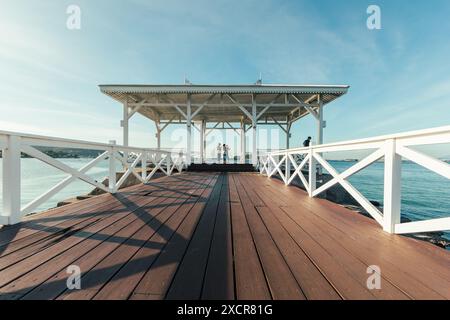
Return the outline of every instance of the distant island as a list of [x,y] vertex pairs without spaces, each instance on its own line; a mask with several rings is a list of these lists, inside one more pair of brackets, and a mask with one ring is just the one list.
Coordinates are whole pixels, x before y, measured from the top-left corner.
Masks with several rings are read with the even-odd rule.
[[[99,155],[105,151],[99,150],[95,150],[73,149],[64,148],[50,147],[38,147],[37,145],[36,149],[53,158],[70,158],[74,159],[83,158],[95,158],[99,156]],[[32,158],[32,157],[22,152],[21,157],[24,158]],[[0,158],[2,158],[2,152],[0,149]]]

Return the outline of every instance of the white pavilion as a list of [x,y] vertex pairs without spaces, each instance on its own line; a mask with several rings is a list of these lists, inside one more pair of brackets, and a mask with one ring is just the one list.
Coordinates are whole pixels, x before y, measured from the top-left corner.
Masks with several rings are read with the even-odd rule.
[[317,124],[317,131],[316,144],[322,144],[325,124],[323,117],[323,110],[326,105],[341,96],[348,92],[349,85],[297,85],[263,84],[259,81],[252,85],[201,85],[187,83],[183,85],[100,85],[100,91],[121,103],[123,107],[123,119],[121,123],[123,130],[123,144],[128,147],[129,137],[129,121],[132,116],[138,113],[155,122],[156,130],[157,148],[161,149],[161,134],[170,124],[182,124],[186,126],[186,161],[188,165],[192,163],[192,126],[200,131],[200,163],[205,161],[205,141],[206,133],[215,129],[234,129],[240,136],[240,148],[239,153],[240,163],[245,163],[245,157],[247,150],[245,135],[251,130],[252,144],[249,150],[251,154],[251,163],[256,166],[257,160],[257,127],[264,125],[278,125],[286,135],[286,144],[289,149],[290,130],[293,123],[301,118],[310,114],[314,117]]

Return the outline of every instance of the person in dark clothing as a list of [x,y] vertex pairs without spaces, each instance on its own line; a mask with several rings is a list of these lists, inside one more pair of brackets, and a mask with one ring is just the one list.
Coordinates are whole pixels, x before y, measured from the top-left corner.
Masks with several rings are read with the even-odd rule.
[[311,143],[311,139],[313,139],[309,136],[303,143],[304,148],[305,147],[309,147]]

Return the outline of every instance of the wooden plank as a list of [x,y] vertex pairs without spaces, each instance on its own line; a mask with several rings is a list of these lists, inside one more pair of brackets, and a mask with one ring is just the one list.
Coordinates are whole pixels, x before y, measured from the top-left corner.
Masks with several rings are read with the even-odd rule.
[[[100,291],[93,299],[125,299],[132,298],[133,290],[136,288],[148,269],[152,266],[159,256],[162,250],[166,250],[167,244],[174,238],[180,237],[179,230],[181,224],[186,224],[185,220],[195,219],[196,214],[198,214],[203,207],[202,203],[206,201],[216,181],[216,176],[211,176],[196,192],[191,199],[180,207],[172,218],[166,222],[165,226],[156,234],[152,236],[149,240],[150,245],[143,245],[131,260],[124,265],[121,269]],[[145,294],[134,295],[135,299],[140,299],[149,295]],[[168,267],[163,264],[162,268]]]
[[193,207],[186,218],[176,231],[176,236],[172,237],[164,248],[164,249],[151,266],[147,272],[142,278],[133,293],[134,297],[132,298],[137,298],[137,294],[155,295],[164,296],[179,265],[182,257],[198,223],[205,207],[212,192],[212,188],[209,188],[199,201]]
[[289,266],[293,274],[303,291],[307,299],[322,300],[341,300],[340,296],[333,286],[328,281],[326,277],[322,274],[318,268],[290,236],[287,232],[280,224],[273,215],[272,210],[266,207],[258,207],[257,209],[265,224]]
[[[2,288],[0,292],[4,293],[10,291],[14,291],[17,296],[23,295],[59,271],[64,278],[65,268],[61,271],[61,267],[71,265],[74,261],[94,248],[98,249],[99,244],[106,242],[117,246],[126,241],[132,235],[139,230],[141,230],[154,219],[159,218],[160,209],[163,198],[159,196],[148,196],[148,202],[143,205],[147,208],[156,206],[156,210],[151,212],[140,210],[135,211],[133,216],[128,219],[123,219],[105,229],[102,233],[103,237],[94,236],[73,247],[62,254],[52,259],[13,282],[8,286]],[[49,284],[42,286],[29,296],[39,299],[48,298],[44,292],[55,295],[58,291],[54,288],[58,287],[64,290],[65,286],[65,278],[58,282],[54,276]],[[100,253],[95,254],[96,259],[100,259]],[[138,241],[139,240],[135,240],[135,245]]]
[[[49,260],[55,256],[67,250],[86,239],[98,233],[113,223],[126,217],[148,201],[147,197],[141,197],[140,202],[136,201],[128,205],[133,210],[130,210],[125,207],[124,211],[111,214],[101,219],[94,217],[92,222],[78,229],[77,229],[54,242],[51,245],[19,262],[16,263],[5,269],[0,272],[0,287],[12,281],[21,275],[26,273]],[[120,194],[115,195],[120,198]],[[0,263],[5,259],[0,259]]]
[[[35,233],[41,232],[51,227],[57,226],[62,222],[70,219],[74,217],[78,219],[81,212],[85,211],[85,213],[94,212],[98,209],[99,205],[112,201],[115,198],[110,194],[103,194],[85,200],[60,207],[54,208],[25,217],[23,222],[10,226],[3,226],[0,230],[0,246],[13,244],[14,241],[22,239]],[[139,188],[139,185],[135,185],[119,191],[122,193],[130,193]]]
[[248,196],[246,188],[241,184],[239,176],[235,175],[235,179],[236,185],[239,191],[239,195],[250,230],[266,277],[273,299],[306,299],[305,296],[289,268],[267,229],[255,209],[255,203],[259,203],[259,201],[253,203],[253,199]]
[[[318,199],[312,199],[306,198],[301,203],[296,196],[296,207],[300,206],[307,207],[308,210],[315,215],[327,215],[319,226],[328,225],[335,230],[326,232],[334,238],[334,242],[345,242],[340,244],[342,247],[352,251],[352,253],[367,264],[376,264],[382,268],[383,277],[388,281],[394,284],[410,296],[419,299],[424,299],[428,298],[438,299],[450,294],[450,285],[447,277],[442,278],[437,275],[431,269],[426,269],[430,259],[424,261],[423,258],[416,257],[417,251],[406,251],[397,246],[392,244],[391,239],[401,237],[396,235],[389,235],[384,232],[375,224],[365,224],[362,222],[368,218],[350,212],[345,214],[346,217],[334,214],[330,214],[330,210],[320,205],[322,203],[328,201],[318,201]],[[274,190],[277,199],[281,199],[280,189]],[[352,239],[353,243],[349,243],[348,235],[352,235]],[[347,217],[355,218],[355,222],[348,221]],[[317,223],[313,228],[315,230],[319,229]],[[336,205],[336,209],[340,208],[340,210],[345,209]],[[359,245],[355,245],[355,239]],[[330,219],[335,222],[329,223]],[[440,250],[436,246],[435,250]],[[450,275],[448,269],[445,270]]]
[[[186,245],[187,249],[175,274],[166,295],[167,299],[183,300],[184,299],[192,300],[200,298],[205,271],[216,219],[219,200],[223,183],[224,175],[221,173],[196,228],[194,233]],[[183,252],[183,246],[179,246],[178,252]]]
[[[286,211],[287,208],[292,209],[293,215],[289,214],[292,219],[322,247],[334,257],[336,265],[340,265],[350,273],[358,281],[365,286],[368,276],[366,272],[369,265],[363,263],[347,251],[346,247],[338,245],[331,239],[329,234],[334,230],[327,230],[321,233],[316,232],[320,229],[320,225],[312,228],[305,228],[310,226],[310,221],[311,213],[306,209],[298,205],[294,207],[282,207],[283,205],[288,204],[290,199],[268,191],[272,189],[267,187],[259,187],[259,193],[273,214],[282,214],[280,207]],[[383,285],[382,289],[373,291],[373,295],[378,298],[385,299],[408,299],[410,298],[390,283],[386,281]],[[258,188],[258,184],[253,180],[251,184],[246,185],[246,189],[251,187]]]
[[[177,195],[180,200],[174,203],[178,198],[176,197],[167,197],[163,198],[164,205],[154,209],[159,212],[164,211],[157,219],[146,225],[135,235],[127,240],[119,246],[109,249],[107,255],[103,255],[104,259],[98,259],[98,254],[91,254],[82,258],[80,262],[87,267],[87,271],[81,279],[84,286],[83,290],[71,291],[67,291],[58,297],[58,299],[92,299],[108,282],[136,253],[143,248],[148,247],[154,247],[155,243],[148,241],[155,235],[164,232],[167,228],[166,221],[172,218],[177,209],[191,197],[191,193],[199,187],[192,184],[191,189],[181,193],[176,188],[166,196]],[[104,244],[103,247],[108,247],[108,244]],[[119,279],[122,279],[119,274]]]
[[211,244],[202,292],[202,299],[211,300],[235,300],[234,287],[233,255],[232,244],[231,224],[229,194],[229,175],[225,174],[217,211],[217,215],[213,238]]
[[[44,233],[34,234],[31,236],[33,241],[30,243],[27,242],[28,237],[20,240],[10,245],[12,253],[10,253],[0,258],[0,270],[17,263],[22,260],[30,256],[35,254],[41,250],[48,248],[48,246],[67,236],[68,233],[75,232],[72,230],[81,230],[84,226],[99,222],[103,219],[107,218],[116,213],[126,210],[138,209],[138,205],[134,204],[133,207],[125,208],[121,200],[126,198],[126,193],[117,193],[114,198],[114,202],[105,204],[107,206],[100,206],[98,210],[87,214],[83,213],[78,219],[71,219],[60,224],[58,228],[53,228],[48,236]],[[142,202],[148,200],[139,195],[132,194],[130,197],[131,203],[140,197]]]
[[[0,246],[1,257],[23,248],[31,249],[29,245],[38,244],[47,237],[53,237],[55,233],[59,232],[89,218],[93,215],[100,216],[102,212],[106,213],[110,213],[112,209],[112,204],[117,204],[117,197],[107,194],[92,198],[72,205],[64,206],[65,210],[61,214],[66,213],[61,217],[53,215],[49,217],[39,214],[42,218],[36,219],[19,224],[19,232],[13,236],[9,233],[10,242]],[[133,190],[139,190],[134,186],[120,192],[119,194],[128,195],[139,195],[139,192],[144,193],[155,190],[156,185],[143,187],[138,193]],[[37,249],[37,246],[33,251],[34,253]],[[4,234],[0,230],[0,235]]]
[[271,296],[258,255],[246,220],[244,210],[242,206],[234,179],[235,175],[230,173],[229,185],[230,193],[230,206],[232,225],[233,251],[234,259],[236,298],[239,300],[266,300],[271,299]]

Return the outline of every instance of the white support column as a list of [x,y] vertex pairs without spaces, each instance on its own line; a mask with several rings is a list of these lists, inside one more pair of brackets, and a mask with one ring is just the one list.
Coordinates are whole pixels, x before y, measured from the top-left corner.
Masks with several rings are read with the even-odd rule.
[[187,136],[186,155],[186,165],[190,165],[192,161],[191,154],[191,128],[192,124],[191,113],[191,97],[192,96],[188,95],[187,102],[186,121]]
[[148,156],[147,152],[143,152],[141,160],[141,177],[145,182],[147,175],[147,168]]
[[200,162],[203,163],[205,162],[205,139],[206,125],[206,121],[204,120],[201,121],[200,130]]
[[383,230],[390,233],[394,233],[396,224],[400,223],[401,211],[401,164],[402,159],[401,156],[396,153],[396,144],[394,139],[386,140],[385,149],[384,172],[384,184],[383,223]]
[[3,151],[3,210],[2,215],[7,217],[7,224],[14,224],[21,221],[21,150],[20,143],[21,145],[20,137],[12,135],[8,137],[7,146]]
[[161,132],[162,132],[161,128],[160,123],[159,121],[155,121],[156,131],[157,145],[157,149],[160,150],[161,148]]
[[309,196],[312,197],[314,190],[315,192],[316,186],[316,166],[317,162],[313,156],[313,149],[311,148],[310,147],[308,156],[309,158]]
[[[123,131],[123,144],[124,146],[128,146],[129,144],[129,112],[128,101],[125,101],[123,108],[123,119],[121,125],[122,123]],[[127,161],[128,159],[128,152],[124,152],[124,160]],[[126,170],[125,166],[124,169],[125,170]]]
[[252,98],[252,135],[253,139],[252,144],[252,163],[255,167],[257,164],[257,116],[256,95],[253,95]]
[[[318,107],[317,112],[318,116],[317,121],[317,145],[322,145],[323,143],[323,130],[324,126],[323,115],[323,103],[322,96],[318,94]],[[319,163],[318,168],[318,172],[320,176],[322,173],[322,167]]]
[[317,124],[317,145],[319,145],[323,144],[323,128],[324,124],[323,119],[323,103],[322,98],[319,94],[318,103],[319,105],[317,111],[318,115]]
[[171,175],[171,169],[170,171],[171,165],[171,158],[170,154],[167,154],[166,157],[166,167],[167,165],[166,171],[166,175],[169,176]]
[[240,134],[240,162],[241,164],[245,164],[246,158],[245,160],[246,153],[246,149],[245,142],[246,144],[245,133],[245,124],[243,119],[241,119]]
[[116,149],[115,151],[114,147],[116,144],[116,140],[112,140],[108,142],[111,146],[111,149],[109,153],[109,175],[108,179],[109,185],[109,191],[114,194],[117,190],[116,189],[116,166],[115,155]]
[[[285,180],[286,178],[285,184],[287,185],[288,180],[289,181],[291,174],[291,163],[288,155],[286,152],[285,169]],[[290,147],[290,134],[291,124],[288,120],[288,123],[286,129],[286,149],[289,149]]]

